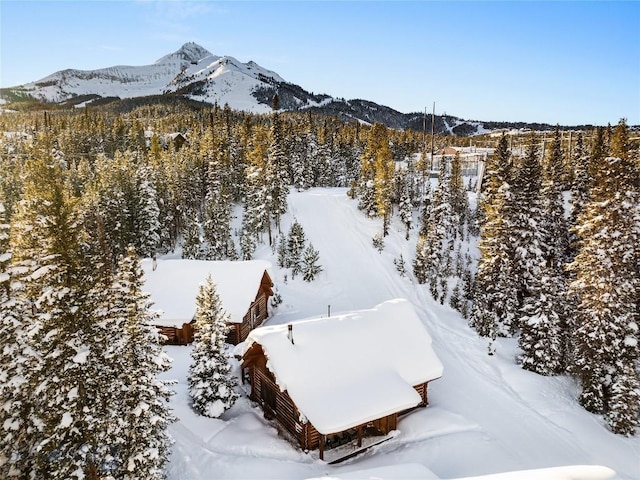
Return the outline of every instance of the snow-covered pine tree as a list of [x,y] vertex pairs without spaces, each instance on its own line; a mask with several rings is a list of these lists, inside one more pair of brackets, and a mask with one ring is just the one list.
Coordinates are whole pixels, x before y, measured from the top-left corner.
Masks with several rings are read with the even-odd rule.
[[163,253],[166,253],[174,250],[178,239],[178,229],[181,219],[181,213],[178,204],[178,197],[174,192],[172,188],[172,178],[179,162],[172,157],[176,153],[172,148],[168,153],[161,149],[156,154],[150,155],[150,159],[152,168],[155,173],[154,178],[154,182],[156,193],[157,204],[159,209],[158,219],[159,229],[159,237],[158,250]]
[[282,268],[289,268],[290,265],[288,251],[287,239],[285,235],[280,235],[278,240],[277,255],[277,265]]
[[228,251],[231,239],[231,202],[232,198],[229,186],[225,186],[223,182],[225,178],[222,165],[215,159],[210,162],[208,171],[209,175],[208,184],[208,190],[205,199],[203,230],[205,239],[207,243],[206,256],[207,260],[220,260],[232,257],[232,252]]
[[115,477],[125,480],[137,480],[141,478],[152,480],[164,480],[164,466],[168,459],[172,441],[167,431],[168,425],[175,421],[168,402],[173,392],[170,387],[174,382],[158,379],[160,374],[169,370],[171,361],[162,348],[160,335],[153,323],[159,314],[151,309],[152,305],[149,294],[142,291],[143,285],[143,272],[134,249],[130,247],[121,262],[112,289],[112,298],[116,306],[112,315],[123,319],[124,329],[120,352],[125,368],[121,374],[124,379],[122,391],[117,395],[121,429],[116,436],[116,447],[114,455],[118,466]]
[[314,186],[326,187],[332,185],[334,176],[333,168],[332,147],[332,138],[329,132],[325,121],[324,125],[319,129],[317,153],[314,162],[315,178],[316,180]]
[[563,175],[563,156],[559,129],[557,127],[545,161],[541,194],[542,216],[537,230],[540,235],[539,251],[533,254],[539,256],[540,272],[532,278],[529,284],[531,295],[525,298],[522,310],[522,333],[518,341],[523,352],[521,360],[523,367],[544,375],[551,375],[560,373],[566,365],[566,356],[569,349],[568,319],[572,317],[569,313],[569,302],[566,293],[565,265],[568,253],[568,232],[564,214],[563,200],[560,181]]
[[374,184],[374,198],[377,215],[383,217],[383,235],[387,237],[392,214],[392,205],[391,198],[393,190],[394,171],[395,165],[389,146],[388,138],[386,134],[386,127],[383,126],[385,134],[381,134],[375,155],[374,166],[375,171],[373,180]]
[[95,306],[90,290],[96,282],[92,265],[87,262],[86,239],[76,211],[76,200],[70,196],[66,188],[67,163],[56,154],[49,136],[45,134],[37,139],[26,169],[24,197],[12,221],[11,242],[14,261],[24,265],[27,272],[21,276],[25,296],[31,303],[34,326],[38,326],[30,338],[33,350],[27,379],[21,388],[30,405],[28,417],[31,422],[28,441],[30,445],[31,475],[36,478],[95,478],[107,469],[104,453],[109,427],[109,418],[104,413],[101,387],[112,379],[112,370],[103,368],[104,359],[101,351],[105,338],[96,334],[103,331],[94,319]]
[[466,301],[462,297],[462,293],[459,281],[457,281],[452,291],[451,296],[449,300],[449,305],[454,309],[461,312],[462,306],[462,302]]
[[202,258],[202,246],[200,230],[200,226],[197,217],[197,213],[191,211],[186,213],[185,217],[184,236],[182,246],[182,258],[187,259],[198,259]]
[[544,232],[547,236],[543,240],[545,247],[544,255],[548,265],[552,266],[560,275],[564,270],[564,264],[568,261],[569,243],[569,237],[568,228],[564,213],[564,203],[562,191],[562,180],[564,173],[564,155],[561,143],[562,139],[558,126],[556,128],[552,142],[546,156],[543,171],[543,180],[541,192],[542,200],[542,214],[544,226]]
[[568,222],[569,236],[569,261],[574,258],[578,248],[578,238],[574,231],[570,230],[577,225],[577,219],[583,209],[589,198],[589,157],[585,148],[582,132],[579,131],[573,153],[573,182],[571,186],[570,203],[570,214]]
[[442,161],[440,165],[440,172],[438,184],[434,192],[430,206],[424,242],[418,243],[423,248],[423,252],[417,252],[415,257],[420,257],[420,262],[424,262],[424,277],[430,286],[430,290],[434,299],[438,299],[445,296],[447,292],[441,290],[442,280],[448,278],[451,273],[451,267],[450,250],[454,240],[454,233],[455,229],[451,219],[453,215],[449,190],[450,172],[446,166],[446,162]]
[[98,156],[95,161],[95,180],[90,187],[91,203],[95,205],[95,216],[100,217],[104,224],[106,234],[105,238],[113,255],[112,262],[115,267],[118,256],[123,254],[127,245],[134,241],[133,223],[130,218],[135,208],[135,169],[129,152],[122,153],[118,151],[113,159],[109,159],[102,155]]
[[564,368],[566,351],[568,347],[568,334],[567,330],[568,306],[564,270],[568,249],[568,231],[564,216],[563,198],[560,184],[563,174],[563,155],[559,128],[556,128],[553,140],[547,152],[544,164],[541,192],[541,201],[542,215],[537,226],[539,237],[539,250],[532,253],[531,258],[538,257],[539,273],[531,277],[528,286],[530,295],[523,299],[521,327],[522,332],[518,342],[522,351],[521,362],[523,368],[545,375],[559,374]]
[[310,245],[304,250],[301,271],[304,281],[310,282],[315,279],[318,274],[323,270],[319,263],[319,252],[315,250],[312,244],[308,244]]
[[513,273],[513,260],[514,254],[509,235],[513,206],[513,197],[511,193],[512,169],[511,153],[508,148],[507,136],[502,135],[497,147],[487,166],[483,193],[479,199],[481,236],[479,242],[480,255],[473,294],[474,304],[470,320],[470,324],[483,336],[509,335],[513,330],[512,326],[517,310],[515,279]]
[[231,371],[231,367],[226,350],[227,321],[229,316],[224,312],[212,278],[209,275],[200,287],[196,300],[195,327],[195,337],[188,377],[189,391],[193,404],[194,409],[200,414],[208,417],[217,418],[234,404],[237,396],[234,390],[237,382]]
[[407,273],[406,267],[406,263],[403,257],[402,253],[401,253],[398,258],[393,258],[393,263],[401,277],[405,277]]
[[282,122],[279,111],[279,99],[276,93],[273,98],[273,109],[270,134],[271,142],[269,146],[267,154],[266,175],[266,182],[269,192],[269,211],[276,224],[276,228],[280,231],[280,218],[287,210],[287,198],[289,186],[289,169],[288,160],[285,151],[285,143]]
[[426,244],[426,240],[424,235],[419,235],[419,237],[416,246],[416,254],[412,263],[413,273],[418,283],[423,284],[428,281],[427,270],[427,262],[426,255],[427,249]]
[[256,127],[252,141],[253,145],[248,155],[250,163],[245,170],[245,196],[243,220],[244,229],[247,235],[253,235],[257,241],[266,229],[269,233],[269,239],[271,242],[271,233],[267,181],[267,168],[266,164],[267,148],[267,132],[262,128]]
[[11,265],[11,254],[9,250],[9,219],[2,200],[2,190],[0,190],[0,349],[2,364],[0,371],[0,478],[27,478],[32,470],[32,460],[29,453],[31,445],[28,433],[30,405],[29,392],[24,386],[29,374],[29,364],[33,354],[28,344],[27,332],[36,325],[30,324],[33,319],[28,313],[24,296],[20,291],[20,284],[17,277],[17,265]]
[[301,271],[303,258],[302,259],[303,250],[304,252],[306,237],[302,226],[298,221],[294,219],[289,231],[287,242],[288,260],[288,264],[292,271],[292,279]]
[[628,133],[626,123],[622,119],[615,129],[611,143],[615,157],[604,157],[598,154],[592,156],[592,171],[595,176],[590,192],[590,199],[579,216],[576,231],[580,240],[578,253],[570,267],[576,279],[570,284],[570,292],[579,299],[576,309],[577,327],[573,333],[575,364],[582,386],[580,402],[589,411],[603,414],[614,433],[633,434],[639,424],[640,404],[638,400],[639,377],[637,366],[639,353],[638,344],[639,336],[637,302],[640,289],[639,255],[640,235],[640,195],[637,184],[637,164],[625,146]]
[[360,174],[357,183],[356,194],[359,199],[358,208],[364,211],[368,217],[385,216],[385,212],[380,212],[379,208],[386,209],[386,202],[390,199],[391,191],[391,178],[394,170],[390,166],[394,162],[389,146],[389,135],[387,127],[382,124],[375,123],[368,132],[366,148],[360,158],[361,164]]
[[305,175],[307,168],[306,146],[300,137],[296,137],[294,147],[290,152],[292,179],[292,186],[298,191],[302,191],[308,188]]
[[456,230],[462,238],[464,232],[464,228],[468,220],[469,214],[469,207],[468,196],[462,176],[462,170],[460,154],[457,151],[451,162],[451,166],[448,185],[450,201],[453,215],[455,216],[453,220]]
[[[542,245],[545,240],[541,229],[543,220],[541,190],[543,172],[540,157],[539,149],[535,135],[531,134],[528,139],[525,155],[521,160],[514,179],[512,192],[513,196],[511,225],[505,225],[509,230],[514,253],[513,273],[517,282],[517,300],[518,308],[522,307],[527,299],[533,294],[536,280],[540,277],[540,271],[544,262],[541,252]],[[519,328],[519,319],[516,317],[515,328]]]
[[411,200],[410,188],[408,180],[408,175],[406,171],[401,171],[398,177],[399,189],[400,189],[399,200],[399,213],[400,219],[406,230],[405,239],[408,241],[410,237],[410,232],[413,221],[413,206]]
[[157,250],[160,242],[160,232],[161,226],[159,222],[160,210],[158,204],[157,193],[155,185],[155,175],[151,167],[147,165],[140,165],[136,171],[136,207],[135,212],[136,216],[135,221],[136,226],[135,243],[139,252],[142,256],[149,257],[155,256]]
[[565,322],[566,314],[566,286],[563,278],[552,266],[544,266],[541,271],[540,276],[532,290],[532,295],[526,302],[522,309],[521,328],[521,334],[518,340],[522,353],[520,357],[520,362],[523,368],[544,375],[553,375],[561,373],[565,368],[566,326]]
[[243,260],[252,260],[256,247],[255,234],[247,231],[247,229],[243,227],[241,230],[240,237],[240,251],[241,253],[240,258]]

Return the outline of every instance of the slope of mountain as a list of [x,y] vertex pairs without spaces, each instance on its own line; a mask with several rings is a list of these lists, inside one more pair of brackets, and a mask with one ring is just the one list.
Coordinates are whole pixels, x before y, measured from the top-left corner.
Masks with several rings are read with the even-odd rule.
[[[336,98],[323,94],[314,94],[297,85],[287,82],[275,72],[264,68],[252,61],[243,63],[230,56],[217,56],[197,44],[191,42],[185,44],[177,51],[164,56],[151,65],[141,66],[116,66],[88,71],[73,69],[62,70],[37,81],[15,87],[0,90],[0,97],[10,101],[31,100],[75,106],[81,106],[96,101],[150,97],[182,98],[203,103],[223,105],[227,104],[233,109],[257,113],[270,113],[273,95],[277,92],[280,100],[280,109],[287,111],[311,110],[316,113],[367,123],[381,122],[391,128],[421,130],[425,126],[422,113],[401,113],[391,108],[361,99],[348,100]],[[451,116],[436,116],[434,131],[439,134],[467,136],[483,133],[499,126],[484,122],[468,121]],[[426,129],[431,132],[431,115],[426,117]],[[501,122],[502,127],[510,125]]]
[[[217,56],[195,43],[186,43],[178,50],[161,58],[151,65],[143,66],[117,66],[89,71],[70,69],[60,71],[34,82],[3,90],[1,95],[12,100],[27,99],[70,105],[82,105],[102,99],[129,99],[147,97],[172,96],[210,104],[228,105],[234,109],[258,113],[270,113],[273,94],[278,93],[281,109],[288,111],[310,110],[317,113],[368,123],[383,123],[392,128],[405,129],[422,129],[423,121],[421,114],[405,114],[384,106],[361,99],[351,100],[338,99],[324,94],[314,94],[297,85],[287,82],[275,72],[266,69],[252,61],[243,63],[230,56]],[[442,134],[448,132],[445,122],[437,116],[435,131]],[[464,134],[476,133],[473,127],[465,130]],[[430,130],[430,117],[427,124]]]
[[232,57],[222,57],[214,55],[202,47],[194,43],[187,43],[178,50],[161,58],[151,65],[141,66],[118,66],[88,71],[69,69],[60,71],[35,82],[8,89],[13,97],[31,98],[47,102],[59,103],[81,98],[112,97],[129,98],[159,95],[179,94],[192,99],[209,103],[229,104],[233,108],[259,113],[270,111],[268,104],[260,103],[252,93],[259,88],[269,87],[273,83],[283,82],[282,78],[276,73],[261,67],[254,62],[242,63]]

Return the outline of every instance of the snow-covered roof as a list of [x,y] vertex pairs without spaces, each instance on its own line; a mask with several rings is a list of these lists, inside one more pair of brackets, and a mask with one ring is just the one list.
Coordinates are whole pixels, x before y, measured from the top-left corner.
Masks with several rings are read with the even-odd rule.
[[192,320],[195,312],[196,298],[200,285],[204,283],[207,275],[211,274],[223,307],[230,316],[233,323],[240,323],[248,311],[258,292],[264,272],[272,267],[269,262],[260,260],[244,261],[216,261],[173,259],[158,259],[155,271],[152,259],[143,259],[142,264],[144,275],[143,290],[150,293],[155,309],[162,310],[161,317],[154,323],[164,326],[179,326]]
[[292,324],[293,345],[289,339],[287,325],[261,327],[252,331],[241,349],[248,350],[254,342],[260,344],[268,360],[267,366],[274,375],[281,390],[286,390],[302,414],[322,434],[335,433],[418,405],[422,399],[413,387],[441,376],[444,368],[431,346],[431,338],[409,301],[395,298],[371,309],[351,312],[335,316],[298,321]]

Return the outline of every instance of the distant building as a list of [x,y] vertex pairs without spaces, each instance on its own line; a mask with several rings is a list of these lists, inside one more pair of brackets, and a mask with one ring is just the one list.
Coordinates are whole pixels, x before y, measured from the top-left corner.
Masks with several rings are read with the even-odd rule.
[[273,283],[268,273],[271,264],[265,261],[211,261],[178,259],[158,260],[154,267],[154,261],[146,258],[142,263],[144,278],[143,290],[150,293],[155,308],[161,310],[161,314],[155,323],[161,333],[165,335],[169,344],[187,344],[193,341],[194,332],[193,328],[197,294],[200,286],[210,273],[215,284],[223,308],[230,316],[227,342],[235,345],[244,340],[252,329],[261,325],[268,316],[268,298],[273,295]]
[[251,385],[250,398],[261,404],[267,417],[274,418],[294,438],[303,450],[319,449],[319,457],[324,460],[326,451],[351,446],[355,449],[366,447],[372,438],[378,442],[397,428],[398,416],[428,404],[428,383],[442,376],[443,366],[431,346],[431,337],[408,300],[398,299],[385,302],[369,310],[361,310],[328,317],[298,321],[292,324],[262,327],[252,331],[245,342],[237,348],[242,356],[243,383],[247,378]]

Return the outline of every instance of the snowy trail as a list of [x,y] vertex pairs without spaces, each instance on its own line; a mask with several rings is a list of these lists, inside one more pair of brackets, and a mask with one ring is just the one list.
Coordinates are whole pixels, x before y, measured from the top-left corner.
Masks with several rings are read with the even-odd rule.
[[[337,466],[328,466],[297,451],[276,435],[245,399],[226,414],[230,419],[222,430],[205,422],[221,422],[203,419],[200,432],[183,431],[182,422],[171,429],[179,437],[173,456],[170,480],[221,478],[306,478],[403,463],[418,463],[426,466],[443,479],[527,469],[570,465],[603,465],[614,469],[621,479],[640,479],[640,438],[626,438],[610,434],[600,417],[589,414],[577,405],[575,381],[566,377],[542,377],[520,369],[515,363],[516,346],[514,340],[500,339],[494,357],[487,356],[487,341],[477,336],[456,311],[432,301],[427,287],[399,275],[392,261],[403,253],[409,271],[415,245],[415,230],[409,243],[404,239],[404,230],[397,220],[392,225],[382,254],[373,248],[371,240],[381,229],[381,219],[366,219],[357,209],[357,202],[346,197],[346,189],[315,189],[289,195],[290,212],[283,219],[282,231],[286,233],[294,217],[302,224],[307,238],[320,253],[320,262],[324,270],[316,281],[308,283],[299,278],[284,283],[284,272],[277,268],[271,250],[265,246],[258,251],[258,257],[273,261],[275,278],[284,300],[268,323],[277,324],[327,314],[327,305],[331,305],[331,312],[368,308],[391,298],[402,297],[410,299],[433,339],[434,347],[444,365],[444,376],[429,386],[430,407],[405,416],[399,423],[399,435],[358,457]],[[192,415],[179,399],[173,402],[183,406],[179,416]],[[390,341],[402,341],[397,332],[391,331]]]

